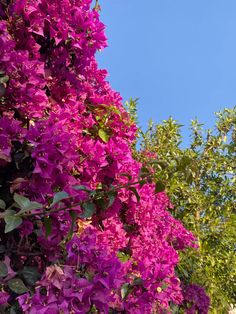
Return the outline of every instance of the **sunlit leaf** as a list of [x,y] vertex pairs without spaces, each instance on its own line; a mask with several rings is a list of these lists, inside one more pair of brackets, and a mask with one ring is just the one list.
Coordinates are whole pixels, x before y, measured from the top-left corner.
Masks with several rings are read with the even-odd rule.
[[101,129],[99,129],[98,134],[101,139],[106,143],[109,141],[109,136],[106,132],[105,130]]

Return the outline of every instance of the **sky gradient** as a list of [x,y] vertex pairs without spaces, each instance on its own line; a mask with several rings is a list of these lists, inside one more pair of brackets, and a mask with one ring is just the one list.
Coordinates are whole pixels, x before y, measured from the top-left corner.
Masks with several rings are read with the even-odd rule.
[[144,129],[151,117],[156,123],[171,116],[186,126],[183,129],[185,140],[188,136],[188,122],[196,117],[210,128],[214,123],[214,112],[227,107],[232,108],[236,103],[236,0],[151,0],[145,1],[135,0],[99,0],[102,8],[101,18],[107,27],[106,31],[109,47],[96,56],[100,66],[107,69],[109,73],[108,79],[114,89],[120,92],[125,101],[131,97],[139,99],[139,121]]

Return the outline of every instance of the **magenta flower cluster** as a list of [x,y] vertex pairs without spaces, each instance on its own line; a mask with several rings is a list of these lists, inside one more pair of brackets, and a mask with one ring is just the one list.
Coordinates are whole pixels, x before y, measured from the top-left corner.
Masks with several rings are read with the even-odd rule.
[[[91,0],[13,0],[0,3],[0,168],[2,178],[0,184],[0,198],[9,206],[14,206],[19,211],[13,199],[14,192],[23,195],[31,201],[39,202],[47,211],[46,216],[37,208],[23,217],[23,222],[14,230],[5,234],[1,231],[1,245],[5,247],[2,254],[7,257],[12,268],[13,278],[20,279],[24,284],[24,288],[17,297],[8,283],[7,276],[1,278],[0,306],[19,306],[18,310],[26,314],[43,313],[51,314],[116,313],[126,313],[141,314],[170,312],[170,304],[180,304],[185,300],[195,302],[198,310],[204,303],[195,300],[194,287],[183,295],[180,280],[174,271],[178,261],[178,251],[188,247],[197,248],[196,238],[166,211],[171,206],[165,192],[155,193],[155,184],[150,181],[139,183],[142,165],[133,159],[131,147],[136,136],[136,127],[123,107],[120,95],[112,89],[106,79],[107,71],[98,69],[94,54],[107,45],[103,25],[99,19],[98,7],[91,9]],[[71,196],[50,209],[54,195],[61,190]],[[39,277],[32,283],[25,274],[25,269],[35,269]]]
[[184,288],[186,289],[183,289],[184,300],[187,304],[186,314],[193,314],[197,313],[202,314],[207,314],[209,309],[210,304],[210,300],[208,296],[206,295],[205,290],[201,287],[195,284],[189,284],[189,285]]
[[116,299],[112,292],[118,290],[123,281],[123,268],[121,263],[114,254],[110,256],[104,251],[100,245],[96,243],[96,232],[90,227],[79,237],[75,235],[68,243],[66,248],[68,255],[63,267],[52,265],[46,268],[45,272],[42,278],[38,283],[35,293],[31,299],[29,293],[23,295],[19,297],[19,302],[22,306],[24,313],[62,313],[66,314],[73,313],[88,313],[93,304],[100,313],[108,313],[109,305]]

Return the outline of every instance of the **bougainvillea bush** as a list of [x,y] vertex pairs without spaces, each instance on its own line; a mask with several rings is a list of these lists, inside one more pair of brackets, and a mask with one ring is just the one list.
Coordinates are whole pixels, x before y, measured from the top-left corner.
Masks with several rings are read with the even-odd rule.
[[165,193],[159,191],[158,187],[139,162],[133,160],[131,147],[135,141],[136,127],[123,107],[120,95],[112,90],[106,80],[106,71],[98,69],[94,53],[106,46],[104,26],[99,20],[98,5],[91,9],[91,0],[27,0],[5,1],[0,2],[0,214],[1,231],[0,244],[0,299],[1,313],[45,313],[49,314],[106,313],[172,313],[175,305],[185,302],[187,307],[195,308],[201,313],[206,313],[210,302],[206,303],[202,311],[201,303],[202,289],[199,297],[194,296],[198,289],[183,287],[175,272],[179,251],[189,247],[197,248],[196,239],[167,210],[171,205]]

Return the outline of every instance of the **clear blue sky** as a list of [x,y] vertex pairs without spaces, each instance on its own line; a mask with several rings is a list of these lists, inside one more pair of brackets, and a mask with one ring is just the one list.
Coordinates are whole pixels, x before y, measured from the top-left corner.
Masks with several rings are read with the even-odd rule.
[[226,107],[233,107],[236,103],[236,0],[120,0],[99,0],[102,8],[101,19],[106,24],[109,47],[97,56],[100,67],[105,68],[109,71],[108,79],[114,89],[120,92],[124,100],[139,97],[139,116],[142,127],[145,128],[150,117],[157,122],[172,116],[187,127],[183,128],[185,139],[188,134],[187,126],[190,120],[196,117],[208,126],[212,126],[214,122],[214,112]]

